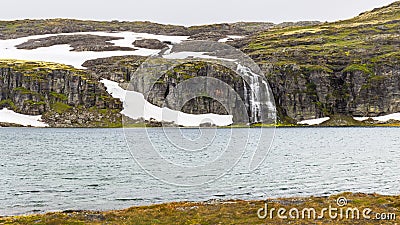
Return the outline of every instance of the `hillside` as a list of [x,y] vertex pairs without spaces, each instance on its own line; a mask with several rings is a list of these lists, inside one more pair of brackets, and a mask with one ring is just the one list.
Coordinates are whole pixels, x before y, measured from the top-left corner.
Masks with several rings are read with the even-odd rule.
[[374,116],[392,113],[400,111],[400,63],[400,2],[398,1],[390,5],[363,13],[353,19],[304,27],[290,27],[281,29],[273,28],[267,31],[259,33],[247,40],[236,43],[261,66],[267,75],[283,120],[290,121],[322,117],[334,114],[342,114],[352,116]]
[[[239,48],[260,65],[273,91],[278,111],[279,123],[294,124],[298,121],[325,117],[338,118],[349,121],[348,125],[361,124],[353,121],[352,117],[367,117],[380,116],[400,112],[400,0],[390,5],[363,13],[351,19],[329,23],[305,22],[276,24],[268,23],[246,23],[218,24],[189,27],[157,24],[148,22],[84,21],[65,19],[0,21],[0,40],[43,34],[52,34],[97,31],[112,32],[128,31],[155,34],[188,36],[188,40],[218,40],[233,35],[244,36],[241,40],[228,41],[227,43]],[[43,114],[44,119],[52,126],[121,126],[121,103],[111,98],[99,80],[106,79],[121,82],[129,81],[135,70],[146,58],[141,56],[117,56],[89,60],[84,63],[85,70],[79,70],[65,65],[17,60],[0,60],[0,85],[2,90],[0,98],[0,107],[8,107],[18,112],[33,115]],[[109,42],[119,38],[71,34],[27,41],[20,44],[17,48],[34,49],[65,44],[72,45],[74,51],[133,51],[137,49],[117,46]],[[185,65],[183,70],[176,68],[174,75],[181,74],[191,77],[201,74],[211,66],[195,66]],[[202,98],[201,104],[206,105],[214,103]],[[164,84],[159,87],[161,93],[166,90],[168,85]],[[175,77],[165,77],[167,83],[172,82]],[[187,108],[187,112],[196,113],[195,109]],[[213,108],[219,111],[218,107],[211,107],[208,112],[213,112]],[[326,124],[335,125],[334,120]]]

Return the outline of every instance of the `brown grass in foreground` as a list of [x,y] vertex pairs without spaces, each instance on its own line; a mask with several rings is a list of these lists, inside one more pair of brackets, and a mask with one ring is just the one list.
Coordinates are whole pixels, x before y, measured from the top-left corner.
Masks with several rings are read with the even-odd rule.
[[[0,224],[400,224],[400,196],[385,196],[374,194],[363,194],[343,193],[343,194],[326,197],[288,198],[271,199],[260,201],[244,201],[238,200],[224,201],[192,202],[170,203],[150,206],[134,207],[124,210],[102,212],[86,211],[49,213],[42,215],[33,215],[9,217],[0,218]],[[300,212],[305,208],[315,208],[316,212],[320,215],[321,210],[330,206],[334,207],[341,208],[345,211],[349,208],[357,207],[361,212],[360,219],[339,219],[331,219],[328,213],[324,213],[325,217],[321,219],[308,219],[306,214],[304,219],[286,219],[277,218],[276,211],[273,219],[268,218],[264,219],[258,218],[257,211],[264,206],[268,201],[268,208],[284,208],[288,211],[293,208],[297,208]],[[378,220],[374,218],[380,213],[386,213],[386,215],[397,215],[390,220]],[[344,197],[348,200],[348,204],[343,207],[338,207],[337,200],[340,197]],[[363,219],[362,212],[365,208],[369,208],[373,211],[370,213],[371,219]]]

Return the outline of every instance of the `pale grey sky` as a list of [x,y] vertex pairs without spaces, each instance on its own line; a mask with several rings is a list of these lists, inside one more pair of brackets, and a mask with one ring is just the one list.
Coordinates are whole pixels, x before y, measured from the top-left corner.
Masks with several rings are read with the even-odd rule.
[[1,7],[0,20],[51,18],[68,18],[102,20],[126,20],[130,21],[143,20],[162,23],[185,25],[193,25],[226,22],[249,21],[281,22],[288,21],[310,20],[331,21],[350,18],[357,15],[361,12],[392,3],[395,0],[106,0],[100,0],[94,1],[82,0],[7,0],[1,2]]

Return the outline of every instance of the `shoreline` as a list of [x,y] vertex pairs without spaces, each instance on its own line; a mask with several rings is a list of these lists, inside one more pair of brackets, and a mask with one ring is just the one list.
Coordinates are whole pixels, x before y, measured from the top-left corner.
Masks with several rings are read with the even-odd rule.
[[[40,214],[9,216],[0,217],[0,224],[30,224],[34,223],[45,224],[160,224],[266,224],[285,224],[289,222],[293,224],[315,223],[322,224],[366,224],[397,224],[400,220],[400,195],[388,195],[353,193],[346,192],[344,193],[322,197],[305,197],[277,198],[261,200],[211,200],[203,202],[175,202],[142,206],[137,206],[126,209],[104,211],[70,210]],[[350,208],[371,209],[371,218],[375,217],[379,214],[384,214],[393,215],[391,220],[364,219],[332,219],[326,214],[324,218],[305,218],[283,219],[276,216],[273,218],[268,217],[264,219],[258,217],[257,212],[267,204],[272,208],[278,209],[283,208],[289,210],[295,208],[301,209],[314,208],[318,214],[325,207],[334,207],[346,209]],[[339,199],[346,199],[346,205],[339,205]]]

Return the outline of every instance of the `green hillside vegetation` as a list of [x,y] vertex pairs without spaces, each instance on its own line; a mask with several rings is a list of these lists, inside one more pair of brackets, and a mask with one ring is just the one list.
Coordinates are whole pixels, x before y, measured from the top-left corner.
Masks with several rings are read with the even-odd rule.
[[371,73],[375,65],[382,64],[398,65],[400,58],[400,0],[388,6],[363,13],[352,19],[330,23],[325,23],[318,25],[303,27],[289,27],[281,29],[273,28],[254,36],[244,49],[251,57],[261,63],[271,63],[278,66],[296,64],[307,70],[323,70],[327,72],[332,72],[346,70],[360,70]]

